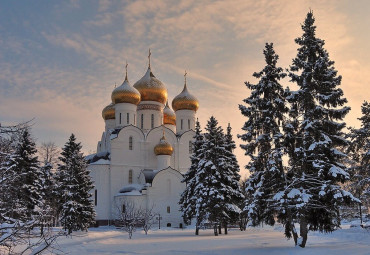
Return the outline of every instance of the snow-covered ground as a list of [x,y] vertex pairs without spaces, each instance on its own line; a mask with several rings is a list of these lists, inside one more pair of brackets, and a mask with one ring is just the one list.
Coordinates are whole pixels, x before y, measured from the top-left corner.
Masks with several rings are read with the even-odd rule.
[[242,232],[237,229],[231,229],[228,235],[224,235],[214,236],[212,230],[201,230],[199,236],[194,236],[194,229],[169,229],[153,230],[146,236],[144,232],[138,229],[133,235],[133,239],[129,240],[127,233],[116,229],[112,227],[91,228],[88,233],[75,233],[73,237],[62,237],[58,239],[59,248],[68,254],[76,254],[80,255],[87,254],[192,254],[212,255],[217,254],[231,254],[235,255],[240,254],[266,254],[273,255],[277,254],[286,255],[290,254],[339,255],[370,255],[370,230],[365,230],[359,227],[350,228],[349,223],[341,229],[329,234],[324,234],[316,232],[310,232],[306,248],[294,247],[293,240],[288,240],[284,237],[282,227],[247,228],[247,231]]

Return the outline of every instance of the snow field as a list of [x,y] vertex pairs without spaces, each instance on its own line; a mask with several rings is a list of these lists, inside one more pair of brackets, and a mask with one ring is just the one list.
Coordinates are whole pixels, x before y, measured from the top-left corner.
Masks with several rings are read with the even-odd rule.
[[68,237],[62,237],[58,239],[59,248],[68,254],[76,254],[80,255],[85,254],[149,254],[199,254],[203,255],[226,254],[231,254],[235,255],[242,254],[262,254],[281,255],[298,254],[353,255],[370,255],[370,232],[359,227],[349,229],[349,225],[345,225],[342,229],[329,234],[325,234],[316,232],[309,232],[308,242],[306,248],[294,247],[294,240],[287,240],[284,236],[282,227],[247,228],[247,231],[243,232],[237,229],[231,229],[228,235],[223,234],[218,236],[213,236],[213,230],[201,230],[199,236],[194,236],[194,229],[169,229],[153,230],[146,236],[143,230],[137,230],[130,241],[128,238],[128,234],[112,227],[91,228],[88,233],[82,232],[76,232],[72,238]]

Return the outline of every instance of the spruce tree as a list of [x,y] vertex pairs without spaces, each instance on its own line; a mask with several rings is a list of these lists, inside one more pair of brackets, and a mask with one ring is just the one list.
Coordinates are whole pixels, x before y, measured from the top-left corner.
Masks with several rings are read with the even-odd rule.
[[[191,220],[195,215],[195,203],[197,198],[195,194],[194,195],[194,190],[196,178],[195,178],[198,167],[198,164],[200,160],[201,151],[203,142],[203,136],[199,121],[197,119],[195,130],[195,134],[193,138],[194,140],[192,144],[192,150],[193,152],[190,158],[191,160],[191,165],[189,169],[185,175],[182,181],[186,183],[186,188],[182,194],[179,202],[180,206],[180,210],[182,211],[182,216],[186,224],[189,224]],[[199,229],[197,227],[196,234],[198,234]]]
[[301,247],[305,247],[308,230],[324,232],[332,232],[340,226],[339,204],[356,200],[351,194],[342,190],[338,183],[347,180],[349,176],[342,159],[347,156],[340,151],[339,147],[347,146],[342,129],[346,126],[343,119],[351,108],[343,106],[348,101],[343,96],[343,92],[339,87],[341,79],[334,67],[334,62],[330,60],[328,52],[323,48],[325,42],[315,36],[316,28],[312,10],[307,15],[302,27],[303,35],[294,41],[299,45],[297,56],[293,60],[289,74],[291,81],[298,86],[298,91],[291,91],[287,99],[291,103],[290,116],[293,120],[287,124],[287,143],[289,154],[289,167],[288,171],[289,185],[283,194],[276,195],[275,200],[286,200],[292,210],[293,218],[300,223],[300,237],[298,243]]
[[196,226],[197,228],[206,222],[214,222],[215,234],[216,236],[217,234],[218,225],[226,218],[231,218],[230,211],[237,213],[238,211],[237,207],[230,202],[234,191],[225,180],[229,179],[226,175],[230,176],[230,172],[228,166],[227,150],[225,148],[225,136],[222,129],[218,124],[217,120],[212,116],[208,122],[206,128],[206,132],[204,135],[204,142],[202,146],[200,158],[195,178],[195,185],[194,192],[197,196],[195,209],[196,215]]
[[[361,109],[362,111],[362,117],[358,118],[361,122],[361,128],[357,129],[353,128],[349,128],[350,132],[348,135],[349,141],[348,154],[352,162],[350,169],[351,178],[349,186],[350,190],[356,197],[360,199],[363,205],[370,207],[370,104],[365,101],[362,105]],[[361,222],[362,218],[361,203],[359,207],[360,211]]]
[[223,183],[230,188],[228,198],[225,202],[225,210],[226,214],[222,219],[222,224],[224,225],[225,233],[227,235],[227,223],[235,223],[239,218],[241,211],[240,205],[245,198],[240,185],[240,169],[235,155],[233,152],[236,146],[231,133],[231,127],[229,122],[227,130],[224,141],[225,155],[227,159],[226,164],[223,171]]
[[243,100],[248,106],[239,105],[242,114],[248,118],[242,129],[245,133],[238,136],[247,144],[242,144],[241,147],[250,160],[246,168],[251,174],[246,184],[246,189],[248,200],[246,203],[245,211],[254,226],[264,223],[271,225],[275,225],[275,220],[274,216],[279,209],[273,200],[274,195],[283,189],[285,184],[285,177],[282,160],[283,152],[283,137],[281,125],[284,120],[284,115],[287,111],[284,94],[284,90],[280,82],[286,75],[281,67],[277,66],[278,57],[273,48],[273,44],[266,43],[263,53],[265,58],[266,65],[260,72],[256,72],[252,75],[259,80],[257,84],[245,83],[247,87],[251,90],[250,96]]
[[89,175],[84,157],[81,151],[81,144],[76,142],[75,134],[72,134],[62,150],[61,156],[59,159],[61,163],[58,166],[58,171],[56,175],[57,186],[57,192],[60,203],[60,221],[65,230],[67,230],[69,234],[73,231],[82,230],[87,230],[90,225],[94,222],[95,214],[94,207],[92,203],[90,190],[93,189],[93,184]]
[[31,220],[36,216],[41,205],[42,195],[42,187],[41,189],[42,178],[36,153],[37,153],[36,146],[27,128],[21,134],[17,145],[16,146],[14,153],[8,155],[2,171],[7,177],[5,181],[7,182],[7,191],[9,200],[5,201],[8,210],[6,216],[17,220],[24,221]]

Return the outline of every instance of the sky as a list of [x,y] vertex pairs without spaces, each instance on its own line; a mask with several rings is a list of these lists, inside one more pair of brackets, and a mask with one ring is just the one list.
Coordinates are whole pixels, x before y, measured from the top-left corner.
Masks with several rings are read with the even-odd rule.
[[[312,9],[316,19],[317,37],[326,41],[325,47],[339,74],[343,76],[341,87],[352,109],[345,120],[348,126],[360,127],[361,104],[370,98],[370,90],[365,88],[370,82],[370,53],[369,49],[370,32],[370,2],[366,0],[319,0],[315,1],[301,0],[236,0],[214,1],[183,0],[121,1],[93,0],[49,1],[45,0],[23,1],[1,0],[0,5],[0,124],[8,125],[33,119],[32,132],[38,143],[53,141],[59,146],[64,145],[71,133],[82,143],[85,154],[94,152],[104,129],[104,122],[101,116],[102,109],[111,102],[111,94],[115,83],[119,85],[123,82],[125,61],[128,61],[128,78],[132,85],[144,75],[148,65],[148,48],[152,51],[151,60],[152,71],[167,87],[170,101],[183,90],[184,70],[187,74],[188,90],[198,98],[200,105],[197,115],[203,129],[212,114],[225,130],[229,122],[237,145],[242,142],[235,136],[242,133],[241,127],[246,120],[237,107],[250,93],[244,82],[256,83],[253,73],[264,68],[263,48],[266,42],[273,42],[275,50],[279,57],[278,66],[288,68],[296,54],[298,46],[293,40],[302,35],[301,25],[307,13]],[[244,176],[247,159],[242,150],[238,147],[235,151]],[[295,88],[286,78],[281,85]]]

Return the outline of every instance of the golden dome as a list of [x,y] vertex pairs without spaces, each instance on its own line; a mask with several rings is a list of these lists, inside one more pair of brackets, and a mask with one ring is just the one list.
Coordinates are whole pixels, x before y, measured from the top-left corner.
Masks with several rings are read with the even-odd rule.
[[103,109],[102,114],[102,116],[104,120],[113,119],[115,119],[115,111],[114,104],[112,103],[108,105]]
[[126,76],[124,82],[118,87],[113,90],[111,97],[112,101],[114,104],[121,103],[129,103],[137,105],[140,103],[141,96],[138,90],[131,86],[127,78],[127,70],[126,72]]
[[160,140],[159,144],[157,144],[154,148],[154,153],[157,155],[167,155],[171,156],[173,152],[173,148],[166,140],[164,134],[163,136]]
[[151,71],[151,68],[149,67],[145,75],[138,81],[134,84],[134,88],[135,88],[140,92],[141,96],[141,101],[154,101],[162,103],[163,105],[166,103],[168,94],[166,88],[162,82],[155,77]]
[[167,100],[166,105],[163,111],[163,124],[177,125],[176,124],[176,115],[174,111],[170,108]]
[[174,111],[181,110],[188,110],[197,111],[197,110],[199,107],[199,102],[196,97],[189,93],[187,89],[186,78],[186,71],[185,73],[185,81],[183,91],[173,99],[172,103],[172,107]]

